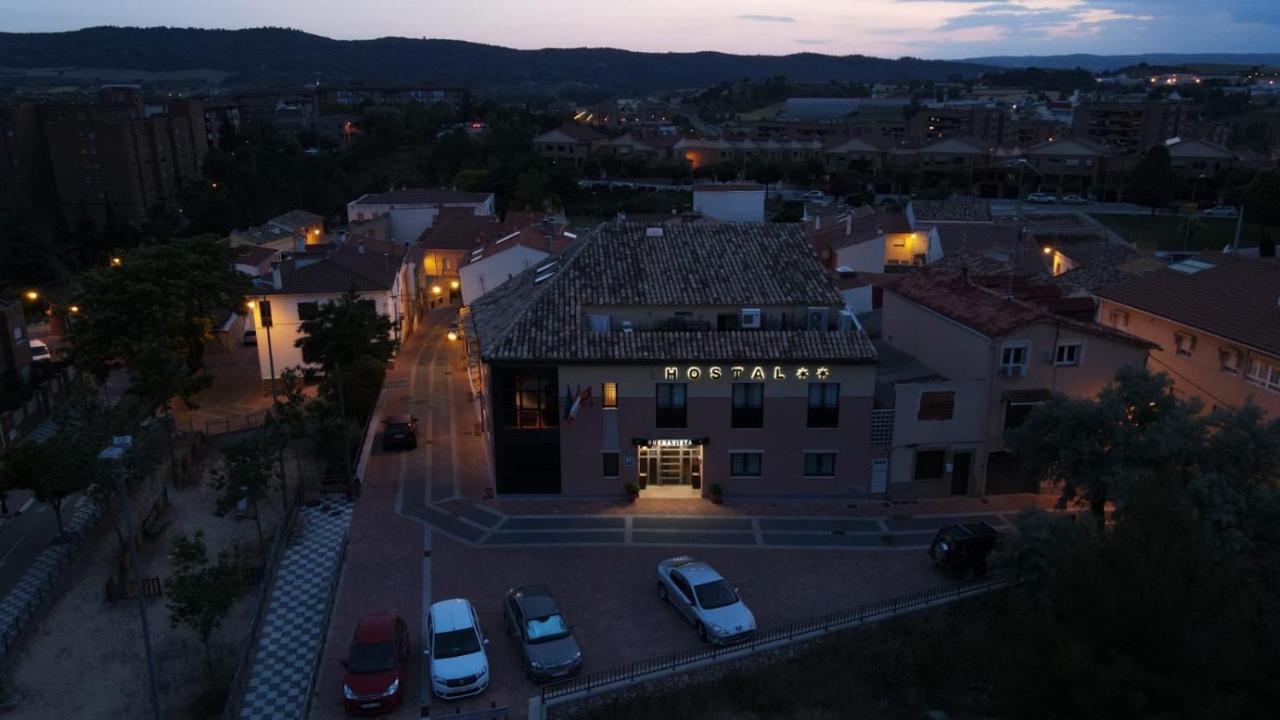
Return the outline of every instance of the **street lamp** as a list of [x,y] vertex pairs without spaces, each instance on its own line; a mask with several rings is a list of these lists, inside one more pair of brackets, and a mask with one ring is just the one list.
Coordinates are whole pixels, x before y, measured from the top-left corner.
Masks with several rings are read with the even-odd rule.
[[78,305],[70,305],[69,310],[72,314],[76,314],[79,313],[80,309]]
[[458,340],[458,335],[456,331],[451,330],[447,333],[447,337],[450,342]]
[[118,256],[113,256],[110,260],[111,266],[116,267],[120,266],[122,263],[122,259]]
[[23,293],[27,300],[34,302],[39,298],[39,292],[32,290]]
[[457,280],[451,280],[450,283],[450,288],[456,291],[459,287],[459,281]]
[[431,292],[436,295],[442,294],[443,290],[440,285],[433,285],[431,288]]

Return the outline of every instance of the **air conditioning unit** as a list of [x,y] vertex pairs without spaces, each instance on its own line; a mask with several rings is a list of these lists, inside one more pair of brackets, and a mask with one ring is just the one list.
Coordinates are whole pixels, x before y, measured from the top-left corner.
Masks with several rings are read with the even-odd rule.
[[741,312],[741,320],[740,324],[743,329],[758,329],[761,327],[762,313],[760,309],[743,309]]

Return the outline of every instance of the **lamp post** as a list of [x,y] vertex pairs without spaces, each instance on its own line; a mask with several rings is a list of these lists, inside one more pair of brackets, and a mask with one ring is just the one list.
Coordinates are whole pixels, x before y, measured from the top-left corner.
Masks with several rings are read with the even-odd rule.
[[[1205,179],[1206,175],[1202,173],[1197,176],[1193,183],[1188,210],[1194,213],[1196,207],[1195,200],[1199,185],[1201,180]],[[1183,252],[1188,251],[1191,226],[1191,216],[1189,213],[1183,223]]]

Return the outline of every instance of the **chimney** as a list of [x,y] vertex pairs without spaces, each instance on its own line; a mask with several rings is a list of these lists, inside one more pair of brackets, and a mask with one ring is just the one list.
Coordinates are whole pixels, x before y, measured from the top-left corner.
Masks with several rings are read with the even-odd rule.
[[365,246],[363,238],[358,238],[357,242],[358,254],[365,254]]
[[851,212],[846,214],[845,222],[846,226],[845,230],[846,236],[851,235],[853,214]]
[[282,276],[279,262],[272,262],[272,287],[276,290],[283,290],[283,285]]
[[306,252],[306,239],[304,234],[298,234],[294,236],[295,252]]

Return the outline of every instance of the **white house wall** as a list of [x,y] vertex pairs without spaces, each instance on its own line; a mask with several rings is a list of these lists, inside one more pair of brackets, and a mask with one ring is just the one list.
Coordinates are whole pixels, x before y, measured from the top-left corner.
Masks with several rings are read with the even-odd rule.
[[547,252],[523,245],[518,245],[502,252],[462,266],[459,271],[463,304],[469,304],[486,292],[495,288],[517,274],[549,257]]

